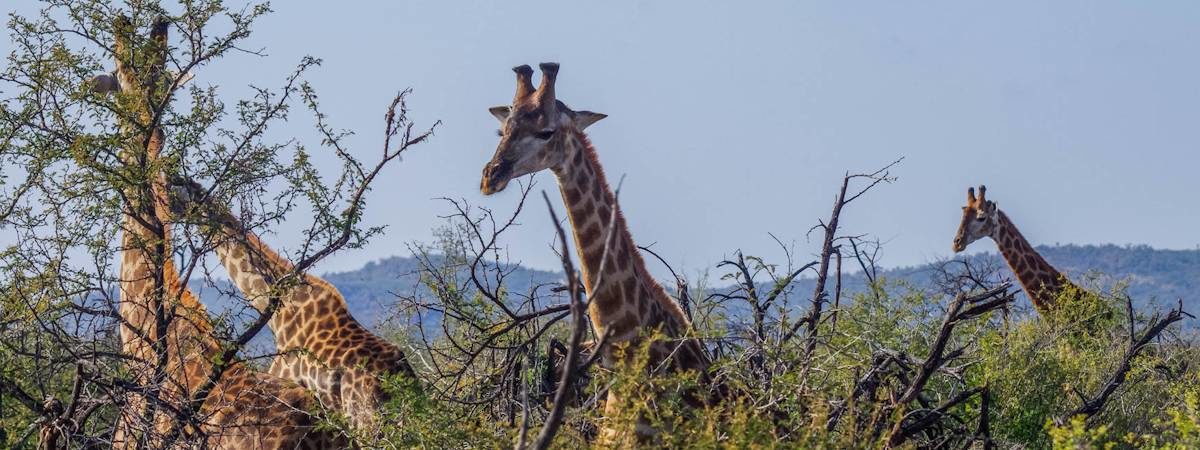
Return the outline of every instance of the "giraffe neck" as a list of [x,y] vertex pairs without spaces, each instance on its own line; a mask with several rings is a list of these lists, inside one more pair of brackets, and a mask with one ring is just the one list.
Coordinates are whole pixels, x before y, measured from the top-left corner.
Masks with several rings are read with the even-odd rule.
[[[207,356],[218,352],[218,346],[212,338],[211,327],[204,307],[182,281],[172,258],[170,223],[165,205],[165,176],[151,176],[149,186],[126,189],[123,213],[120,277],[121,300],[117,311],[125,321],[120,330],[124,351],[153,362],[158,356],[152,346],[157,341],[167,345],[167,360],[185,362],[181,365],[175,362],[169,363],[171,371],[182,370],[184,374],[199,374]],[[122,157],[128,167],[144,167],[156,158],[163,143],[161,130],[154,130],[142,160],[126,149]],[[175,382],[185,386],[191,384]]]
[[1070,285],[1065,276],[1045,260],[1023,236],[1004,212],[997,211],[998,217],[997,226],[992,236],[1007,263],[1038,311],[1045,312],[1052,308],[1058,295],[1064,287]]
[[[220,224],[216,231],[218,257],[229,273],[231,280],[256,309],[265,313],[273,300],[279,303],[269,322],[279,353],[269,367],[270,374],[296,382],[313,391],[324,404],[345,414],[352,425],[361,430],[373,429],[378,408],[388,397],[379,384],[379,375],[400,374],[415,379],[416,375],[399,347],[372,333],[354,319],[343,297],[332,284],[316,276],[295,273],[295,267],[289,260],[272,249],[226,210],[220,210],[217,217],[209,217],[208,224]],[[291,275],[299,278],[283,279]]]
[[[690,322],[679,307],[649,274],[633,240],[600,165],[595,150],[584,133],[576,131],[563,136],[567,150],[564,162],[554,169],[572,228],[577,253],[581,261],[582,280],[591,301],[588,306],[594,329],[600,337],[611,329],[613,343],[633,339],[640,333],[660,328],[669,337],[683,337],[690,329]],[[704,368],[707,364],[697,340],[687,338],[684,352],[674,352],[683,367]],[[605,238],[611,239],[605,256]]]
[[[305,346],[306,338],[322,329],[329,330],[354,320],[344,299],[332,285],[316,277],[294,273],[294,264],[263,242],[257,234],[244,228],[239,220],[227,211],[210,212],[209,222],[220,225],[213,230],[218,243],[216,250],[219,259],[228,272],[231,280],[256,310],[266,313],[273,299],[280,302],[269,322],[279,351]],[[288,276],[297,276],[296,280],[281,280]]]

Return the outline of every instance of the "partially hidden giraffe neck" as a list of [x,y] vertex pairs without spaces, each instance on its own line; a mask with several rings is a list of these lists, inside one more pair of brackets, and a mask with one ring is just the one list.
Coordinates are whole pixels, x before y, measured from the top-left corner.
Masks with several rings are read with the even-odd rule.
[[[149,417],[158,433],[169,429],[173,421],[158,402],[175,405],[190,401],[209,375],[212,359],[219,351],[205,309],[182,280],[173,260],[171,226],[165,205],[165,178],[160,171],[144,177],[146,172],[154,170],[164,143],[162,130],[155,128],[148,135],[132,132],[139,128],[123,120],[120,128],[131,136],[120,153],[123,169],[132,173],[126,180],[147,179],[146,183],[131,183],[123,189],[121,236],[118,313],[122,319],[119,328],[123,352],[131,357],[127,365],[133,379],[158,397],[154,402],[136,394],[127,397],[127,407],[121,411],[113,439],[114,448],[124,448],[137,439],[149,440],[152,446],[160,445],[160,436],[139,430],[132,423]],[[148,123],[147,116],[142,114],[140,119]],[[242,367],[233,367],[230,372],[237,372]]]
[[327,302],[329,312],[341,312],[347,309],[344,301],[341,297],[328,298],[311,295],[295,295],[297,290],[305,289],[308,280],[303,277],[293,280],[284,280],[287,289],[277,293],[277,285],[282,278],[293,274],[293,264],[266,245],[255,233],[243,230],[236,224],[232,216],[222,216],[216,252],[220,261],[227,271],[231,280],[256,310],[266,312],[271,306],[272,300],[279,301],[269,323],[280,351],[301,345],[300,330],[284,325],[297,321],[299,312],[306,303]]
[[[182,406],[193,400],[212,374],[213,360],[223,351],[214,336],[206,309],[182,280],[171,258],[170,245],[170,222],[157,218],[157,211],[166,211],[166,204],[159,202],[152,207],[156,213],[148,218],[136,216],[147,209],[126,205],[123,238],[120,315],[124,318],[121,329],[123,347],[140,361],[158,361],[152,364],[141,362],[130,364],[134,377],[154,390],[156,385],[162,387],[153,403],[135,395],[129,398],[129,406],[122,410],[112,441],[114,448],[138,448],[142,409],[162,402]],[[198,417],[204,417],[201,428],[207,448],[222,449],[249,448],[303,448],[304,443],[330,448],[341,448],[348,443],[338,434],[317,429],[311,411],[317,406],[307,389],[252,370],[240,361],[235,361],[219,375],[219,379],[203,399]],[[160,412],[152,416],[158,434],[169,428],[179,419],[170,413]],[[156,308],[161,308],[168,328],[158,333]],[[150,447],[159,447],[161,437],[151,432]],[[163,196],[164,181],[160,179],[152,190]],[[161,358],[155,344],[165,346],[165,360]],[[165,368],[165,377],[161,378],[154,368]]]
[[[122,95],[116,101],[133,113],[119,119],[119,127],[127,137],[119,155],[128,180],[147,180],[144,184],[132,184],[124,188],[120,277],[121,301],[117,311],[124,320],[120,330],[124,351],[148,361],[161,360],[164,354],[170,358],[195,357],[201,362],[219,347],[211,337],[211,331],[204,308],[183,283],[172,259],[170,221],[166,206],[165,175],[159,166],[159,159],[165,143],[164,131],[154,120],[152,93],[158,76],[152,68],[148,80],[141,80],[124,57],[133,53],[132,43],[125,36],[115,39],[116,74]],[[150,34],[152,41],[162,44],[149,53],[151,64],[160,69],[166,66],[166,25],[156,25]],[[126,20],[118,20],[113,25],[123,31],[133,31]],[[178,345],[189,345],[188,351],[179,352]],[[179,370],[180,364],[170,364],[172,370]],[[191,344],[200,344],[199,352]]]
[[997,211],[998,217],[997,227],[992,236],[1001,254],[1038,311],[1044,313],[1053,309],[1057,298],[1064,288],[1075,286],[1065,276],[1044,259],[1024,237],[1003,211]]
[[273,302],[277,304],[269,323],[274,335],[279,354],[269,368],[271,374],[297,382],[314,391],[325,404],[346,414],[358,429],[374,425],[376,410],[386,398],[381,388],[379,376],[399,374],[415,380],[415,374],[401,348],[365,329],[351,314],[344,298],[333,285],[316,276],[296,272],[293,263],[268,246],[254,233],[245,229],[239,221],[226,211],[210,211],[209,221],[216,224],[217,253],[232,281],[256,309],[266,313]]
[[[288,302],[283,302],[284,294],[272,290],[276,283],[293,272],[292,263],[267,246],[256,234],[244,229],[240,221],[227,209],[212,203],[203,203],[203,228],[213,239],[218,258],[229,274],[231,282],[237,287],[256,310],[264,312],[271,308],[272,299],[279,301],[269,323],[277,342],[290,342],[295,338],[289,334],[290,329],[278,330],[280,321],[291,318],[292,310],[299,301],[306,301],[310,298],[287,298]],[[287,281],[296,284],[303,284],[305,279]]]
[[[159,364],[166,363],[170,378],[202,373],[208,366],[205,362],[220,349],[211,335],[212,330],[204,307],[182,281],[173,260],[171,226],[165,203],[165,176],[160,172],[150,178],[148,185],[128,187],[124,193],[120,278],[121,300],[118,309],[123,321],[120,331],[125,352],[148,361],[159,359]],[[135,144],[121,152],[125,166],[138,170],[153,167],[163,145],[163,131],[156,129],[151,132],[145,148]],[[188,388],[193,384],[175,378],[173,385]],[[155,345],[167,345],[165,352],[153,349]],[[160,360],[164,353],[170,362]]]
[[[650,275],[628,229],[627,225],[588,138],[580,130],[561,137],[569,150],[562,165],[554,169],[572,228],[577,251],[581,261],[582,280],[590,298],[589,313],[596,333],[600,336],[610,332],[612,342],[630,341],[642,333],[651,332],[660,327],[662,333],[671,338],[683,338],[689,333],[690,323],[685,314]],[[680,368],[706,370],[708,362],[695,337],[686,337],[680,350],[673,352]],[[607,251],[605,256],[606,239],[610,239]]]

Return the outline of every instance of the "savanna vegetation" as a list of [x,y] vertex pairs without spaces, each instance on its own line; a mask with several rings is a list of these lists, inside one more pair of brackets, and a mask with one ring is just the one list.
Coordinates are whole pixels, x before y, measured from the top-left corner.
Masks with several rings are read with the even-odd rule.
[[[875,266],[880,242],[842,232],[841,216],[858,198],[896,182],[897,161],[878,170],[829,176],[836,195],[832,210],[814,224],[795,224],[795,237],[820,243],[815,255],[802,254],[782,240],[783,261],[769,261],[735,250],[691,280],[668,266],[674,278],[663,283],[688,316],[713,365],[707,373],[663,371],[645,345],[620,345],[629,364],[606,364],[597,349],[609,343],[589,329],[585,314],[589,298],[567,249],[567,229],[546,238],[562,256],[561,281],[513,284],[518,267],[507,259],[505,236],[530,208],[561,208],[528,183],[520,186],[520,208],[504,217],[467,199],[446,199],[447,221],[433,242],[413,242],[421,289],[398,293],[380,332],[403,347],[418,379],[387,379],[388,399],[379,433],[361,433],[328,408],[307,410],[321,430],[341,435],[361,448],[570,448],[596,444],[599,428],[631,429],[643,421],[658,431],[641,444],[673,448],[1200,448],[1200,347],[1183,324],[1193,319],[1180,303],[1135,302],[1121,288],[1062,293],[1055,311],[1032,312],[1004,268],[959,260],[946,262],[928,284],[890,278]],[[256,88],[253,97],[235,100],[204,81],[204,70],[231,52],[245,52],[256,20],[272,11],[264,4],[230,6],[217,0],[141,1],[56,0],[45,2],[42,16],[8,18],[12,50],[0,75],[0,227],[8,238],[0,252],[0,448],[106,448],[112,445],[118,416],[148,417],[128,432],[156,437],[132,442],[131,447],[205,448],[206,392],[185,398],[166,397],[171,378],[138,376],[129,367],[163,364],[170,359],[144,361],[124,352],[119,334],[121,234],[132,205],[154,204],[154,197],[128,198],[161,178],[196,180],[212,201],[233,205],[249,229],[266,231],[285,220],[307,224],[291,258],[299,274],[335,252],[354,252],[384,230],[365,221],[373,181],[437,131],[436,118],[410,118],[407,89],[379,102],[386,128],[377,149],[349,148],[335,118],[323,114],[317,92],[304,78],[322,62],[308,57],[277,80],[246,80],[276,86]],[[234,289],[224,294],[242,307],[203,316],[220,351],[200,379],[215,383],[236,367],[265,368],[276,355],[246,346],[268,323],[273,310],[258,311]],[[205,261],[214,248],[201,223],[167,218],[154,248],[187,280],[219,286]],[[131,69],[138,92],[100,93],[116,60]],[[160,321],[194,320],[178,312],[180,296],[163,283],[157,291]],[[322,138],[313,143],[274,139],[267,129],[314,125]],[[153,130],[161,130],[166,142],[157,155],[150,153]],[[849,290],[842,278],[853,271],[867,287]],[[311,160],[320,151],[340,164],[318,168]],[[697,402],[707,389],[722,391],[721,402]],[[651,249],[642,249],[649,262],[666,265]],[[616,406],[603,407],[609,392],[619,393]],[[170,30],[170,40],[157,40],[153,30]]]

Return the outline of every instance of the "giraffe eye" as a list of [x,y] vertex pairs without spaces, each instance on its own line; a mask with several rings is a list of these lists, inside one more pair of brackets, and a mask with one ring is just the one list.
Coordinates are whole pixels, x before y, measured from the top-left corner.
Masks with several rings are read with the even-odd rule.
[[550,139],[553,135],[555,131],[553,130],[544,130],[536,133],[535,136],[538,139],[542,140],[546,140]]
[[496,132],[498,136],[504,136],[503,130],[499,129],[497,129]]

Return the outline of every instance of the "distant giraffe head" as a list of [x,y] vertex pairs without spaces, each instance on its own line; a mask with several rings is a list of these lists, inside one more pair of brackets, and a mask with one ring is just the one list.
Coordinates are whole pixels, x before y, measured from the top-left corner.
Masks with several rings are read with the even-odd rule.
[[1006,214],[998,208],[995,202],[987,200],[985,187],[981,185],[979,189],[979,196],[976,198],[974,189],[967,189],[967,205],[963,207],[963,215],[959,229],[954,239],[953,248],[955,252],[960,252],[973,242],[984,237],[989,237],[994,241],[1001,255],[1040,313],[1052,310],[1058,302],[1062,293],[1067,292],[1077,295],[1087,292],[1070,282],[1066,275],[1047,262],[1020,232]]
[[976,197],[974,188],[968,188],[967,195],[967,204],[963,208],[963,215],[961,223],[953,242],[953,251],[958,252],[964,251],[968,245],[983,237],[992,237],[994,232],[998,229],[999,217],[997,205],[993,202],[986,199],[986,187],[980,184],[978,197]]
[[167,202],[170,213],[180,221],[187,220],[203,212],[200,208],[211,208],[210,203],[202,201],[206,194],[205,190],[200,184],[189,178],[178,176],[169,177]]
[[486,195],[502,191],[510,180],[525,175],[560,166],[570,157],[566,137],[587,128],[607,115],[586,111],[573,111],[555,97],[555,81],[559,67],[557,63],[543,63],[539,65],[542,72],[541,85],[535,90],[532,83],[533,69],[527,65],[514,67],[517,83],[516,92],[512,105],[491,107],[488,111],[500,121],[500,141],[493,157],[484,168],[481,183],[481,191]]

